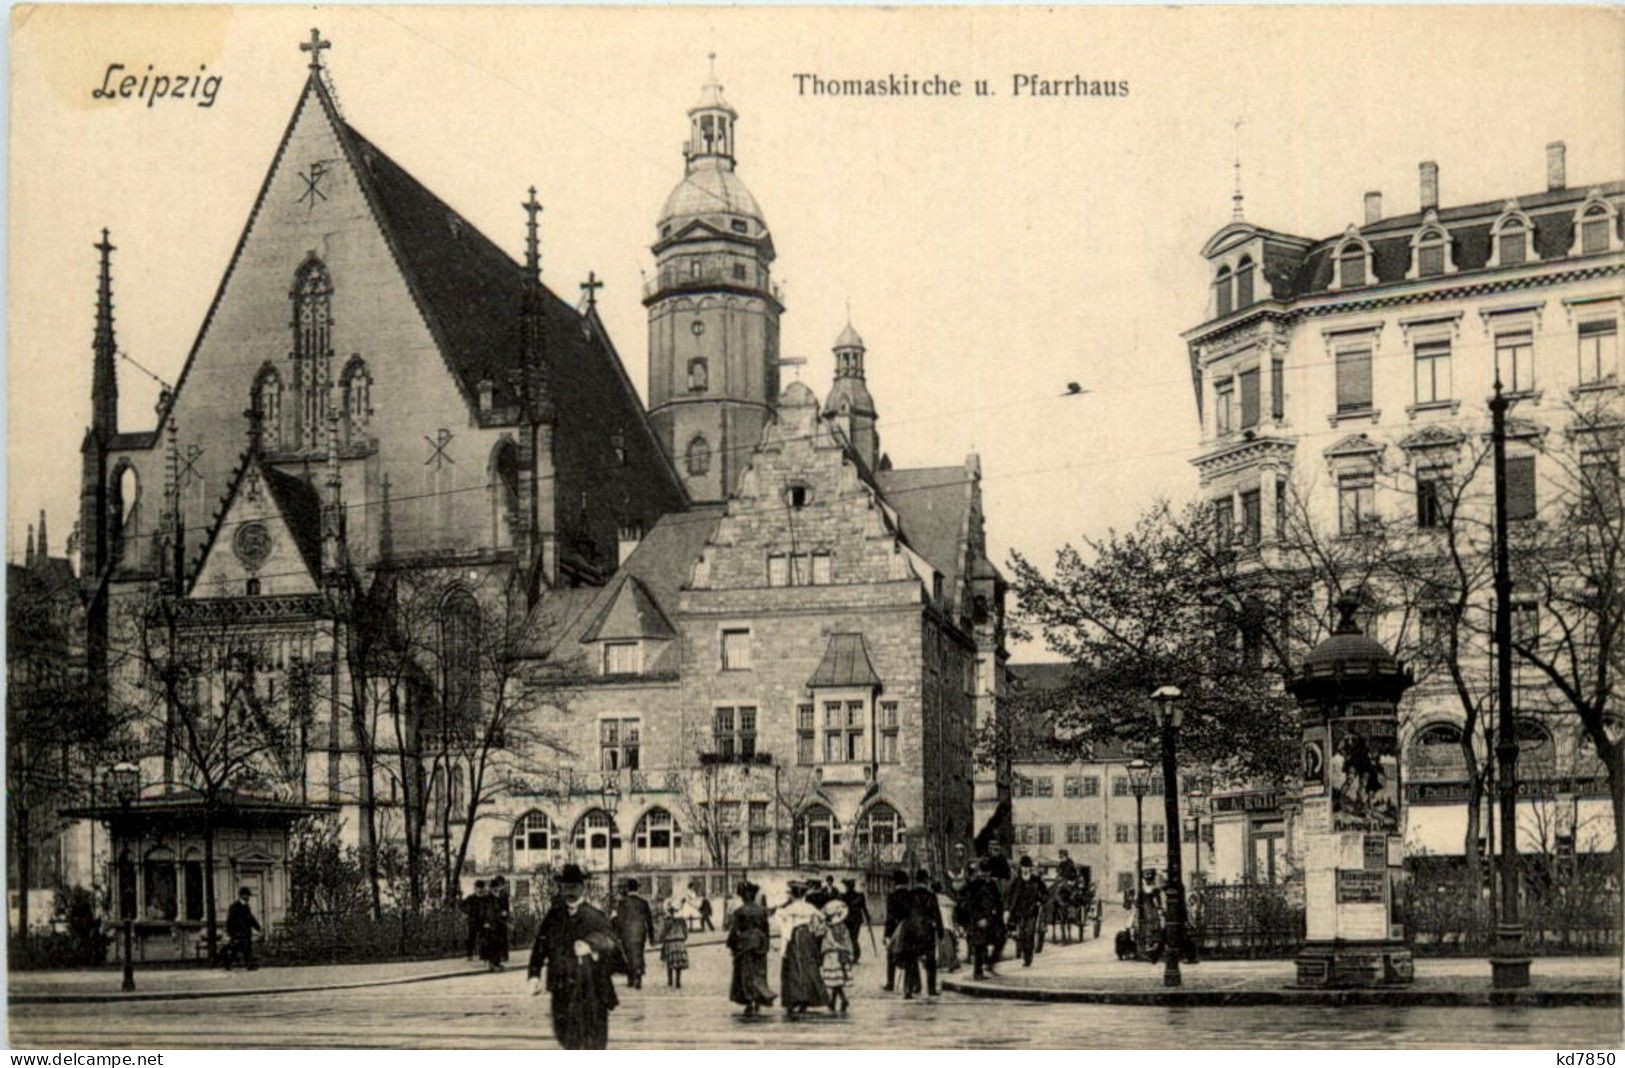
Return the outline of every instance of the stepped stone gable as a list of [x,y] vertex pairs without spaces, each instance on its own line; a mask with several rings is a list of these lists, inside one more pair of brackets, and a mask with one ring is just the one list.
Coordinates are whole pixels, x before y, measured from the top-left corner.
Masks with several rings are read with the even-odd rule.
[[[875,488],[862,476],[837,431],[820,414],[817,400],[805,386],[794,382],[782,394],[777,420],[769,425],[714,536],[708,542],[693,580],[694,589],[745,590],[768,587],[768,554],[833,553],[831,583],[834,587],[905,581],[915,577]],[[798,588],[816,602],[827,587]],[[802,503],[793,503],[799,489]]]

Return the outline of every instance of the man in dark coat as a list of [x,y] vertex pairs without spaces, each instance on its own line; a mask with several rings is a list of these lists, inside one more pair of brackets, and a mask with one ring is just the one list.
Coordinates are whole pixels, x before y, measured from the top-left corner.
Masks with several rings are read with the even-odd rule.
[[1030,857],[1025,855],[1020,858],[1018,876],[1011,884],[1005,896],[1009,925],[1015,929],[1017,945],[1024,967],[1031,967],[1041,916],[1047,895],[1047,888],[1037,873]]
[[615,912],[614,925],[619,936],[627,967],[628,987],[640,990],[645,969],[645,948],[655,941],[654,918],[648,902],[640,895],[638,880],[629,878],[623,881],[624,894]]
[[252,946],[253,931],[260,930],[260,925],[250,909],[251,889],[242,886],[237,900],[228,909],[225,926],[229,943],[223,956],[226,970],[230,970],[236,957],[241,956],[249,970],[256,970],[258,966],[253,957]]
[[972,953],[975,979],[982,979],[985,973],[996,974],[995,968],[1004,939],[1003,904],[999,889],[992,877],[990,864],[985,861],[972,874],[959,899],[956,920],[966,932]]
[[489,897],[485,880],[476,880],[473,893],[465,897],[462,904],[466,922],[466,956],[469,961],[474,960],[480,935],[485,922],[485,911],[489,904]]
[[901,869],[892,874],[892,890],[888,893],[885,903],[884,937],[887,947],[887,967],[884,991],[895,991],[895,976],[897,965],[897,956],[893,948],[894,935],[908,915],[912,905],[908,874]]
[[602,1049],[608,1046],[608,1013],[619,1004],[610,975],[621,961],[619,939],[607,916],[584,900],[584,874],[576,864],[565,864],[557,880],[559,894],[543,918],[530,957],[528,976],[533,997],[542,991],[541,970],[546,967],[553,1028],[560,1045],[567,1049]]
[[1013,874],[1009,860],[1003,854],[1000,844],[996,840],[990,842],[988,846],[988,853],[984,860],[984,864],[989,865],[988,870],[991,876],[999,885],[1001,892],[1012,878]]
[[932,889],[930,875],[927,870],[921,869],[916,872],[914,883],[910,891],[912,903],[911,914],[921,922],[922,929],[930,932],[930,942],[928,947],[922,943],[919,958],[925,969],[926,987],[929,996],[938,996],[938,948],[944,929],[941,907],[936,894]]
[[846,877],[843,881],[846,890],[838,897],[847,907],[847,916],[845,922],[853,953],[853,964],[861,960],[861,946],[860,935],[863,929],[870,921],[866,895],[856,889],[856,879]]
[[1073,882],[1077,880],[1079,874],[1077,866],[1065,848],[1059,851],[1059,860],[1057,870],[1057,877],[1060,882]]

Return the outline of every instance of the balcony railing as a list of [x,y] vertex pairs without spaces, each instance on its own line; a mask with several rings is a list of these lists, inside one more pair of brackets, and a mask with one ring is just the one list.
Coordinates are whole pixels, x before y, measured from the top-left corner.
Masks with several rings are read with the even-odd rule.
[[[716,263],[689,260],[682,261],[680,266],[669,266],[644,282],[643,293],[645,298],[652,298],[662,293],[717,286],[728,286],[746,288],[770,294],[774,300],[782,301],[779,287],[772,282],[766,269],[732,260]],[[734,267],[743,267],[743,272],[736,272]]]

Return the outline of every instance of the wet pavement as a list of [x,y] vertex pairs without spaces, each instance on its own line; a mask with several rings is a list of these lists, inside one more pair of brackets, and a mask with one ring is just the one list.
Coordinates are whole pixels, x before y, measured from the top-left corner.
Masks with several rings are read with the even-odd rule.
[[[695,947],[682,991],[668,989],[653,953],[645,990],[621,990],[622,1006],[611,1015],[611,1046],[654,1048],[774,1047],[917,1048],[1461,1047],[1618,1048],[1623,1023],[1619,1008],[1170,1007],[989,1002],[950,994],[907,1002],[880,990],[884,969],[867,960],[857,968],[849,1017],[814,1016],[790,1023],[779,1012],[747,1022],[727,1000],[728,958],[721,946]],[[187,1001],[13,1006],[10,1041],[19,1048],[117,1047],[126,1049],[215,1047],[494,1048],[554,1046],[543,997],[530,998],[523,974],[523,954],[515,954],[516,967],[504,972],[390,987]],[[779,962],[776,953],[769,963],[775,988]]]

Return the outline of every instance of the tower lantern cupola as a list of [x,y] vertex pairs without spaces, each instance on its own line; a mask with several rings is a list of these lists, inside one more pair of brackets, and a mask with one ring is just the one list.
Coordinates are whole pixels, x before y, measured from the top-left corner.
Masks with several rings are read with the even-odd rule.
[[715,53],[710,56],[712,66],[708,80],[703,88],[699,102],[688,111],[691,127],[689,140],[684,153],[691,171],[700,160],[712,158],[720,160],[731,170],[734,162],[733,149],[734,126],[738,115],[725,99],[715,71]]
[[876,470],[880,454],[876,425],[877,415],[875,404],[865,382],[864,358],[866,350],[863,340],[849,321],[832,346],[836,364],[834,382],[824,406],[824,414],[839,426],[859,458],[870,471]]

